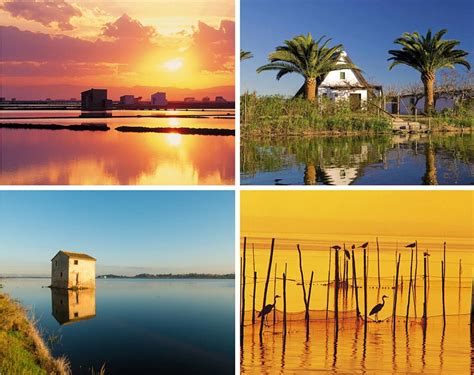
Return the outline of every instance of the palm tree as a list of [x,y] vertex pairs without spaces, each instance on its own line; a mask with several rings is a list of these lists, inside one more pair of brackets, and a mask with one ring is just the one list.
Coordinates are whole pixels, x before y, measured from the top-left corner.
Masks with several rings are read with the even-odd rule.
[[461,43],[456,40],[442,40],[443,35],[448,31],[445,29],[439,31],[433,35],[430,28],[425,36],[421,35],[417,32],[411,33],[404,33],[401,37],[396,39],[394,43],[402,46],[401,50],[388,50],[392,56],[388,60],[392,62],[389,68],[390,70],[397,65],[402,64],[407,65],[419,71],[424,86],[425,104],[424,109],[427,114],[433,112],[434,96],[434,86],[436,71],[442,68],[453,68],[457,64],[465,66],[470,71],[470,64],[464,59],[469,53],[463,50],[453,49]]
[[303,93],[305,98],[311,101],[315,100],[317,93],[318,87],[322,82],[329,72],[342,69],[359,69],[351,63],[339,61],[343,53],[342,44],[331,47],[327,47],[331,40],[324,36],[315,41],[309,32],[307,35],[299,35],[290,40],[286,40],[282,46],[277,46],[275,51],[269,54],[268,59],[271,62],[256,69],[258,73],[271,70],[277,70],[276,80],[279,80],[288,73],[296,73],[301,75],[305,80]]
[[240,51],[240,59],[241,61],[253,58],[253,54],[249,51],[244,51],[242,48]]

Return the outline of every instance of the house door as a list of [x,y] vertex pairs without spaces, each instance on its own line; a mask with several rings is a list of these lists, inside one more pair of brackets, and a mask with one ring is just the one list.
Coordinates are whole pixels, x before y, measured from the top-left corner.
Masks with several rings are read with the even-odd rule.
[[351,93],[350,96],[350,105],[352,110],[359,110],[361,107],[361,94]]

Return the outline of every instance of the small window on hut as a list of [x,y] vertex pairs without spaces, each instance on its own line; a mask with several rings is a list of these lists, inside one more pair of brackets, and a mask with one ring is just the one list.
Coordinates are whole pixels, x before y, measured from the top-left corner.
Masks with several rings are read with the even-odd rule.
[[78,265],[78,260],[74,260],[74,265]]
[[341,80],[345,80],[346,76],[345,77],[345,72],[340,72],[340,78]]
[[55,262],[55,266],[59,265],[58,264],[57,259]]
[[63,272],[61,272],[60,275],[61,279],[63,276]]
[[74,314],[74,318],[75,316],[77,318],[79,315],[76,311]]

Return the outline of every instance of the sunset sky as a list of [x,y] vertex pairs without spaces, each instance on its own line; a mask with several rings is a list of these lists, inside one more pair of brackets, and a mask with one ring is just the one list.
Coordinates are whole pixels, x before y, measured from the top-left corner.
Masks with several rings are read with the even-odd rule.
[[[158,88],[175,87],[193,90],[234,85],[234,0],[196,0],[110,1],[106,0],[86,1],[58,0],[46,2],[15,0],[0,2],[1,74],[1,96],[31,99],[48,97],[69,99],[80,95],[78,88],[103,87],[136,88],[127,92],[111,91],[113,100],[120,94],[148,95]],[[222,89],[222,94],[228,96],[232,89]]]

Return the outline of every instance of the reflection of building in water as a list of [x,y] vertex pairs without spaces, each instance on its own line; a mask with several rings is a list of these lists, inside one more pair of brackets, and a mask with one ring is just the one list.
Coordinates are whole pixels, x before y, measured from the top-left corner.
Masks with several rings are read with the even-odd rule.
[[96,259],[84,253],[77,253],[65,251],[59,251],[51,260],[52,264],[51,285],[52,288],[70,289],[95,289],[95,271]]
[[351,160],[349,164],[351,166],[343,167],[327,167],[321,166],[321,170],[323,175],[324,175],[323,180],[327,183],[333,185],[348,185],[352,183],[358,176],[358,169],[362,163],[368,160],[368,146],[365,144],[361,145],[361,150],[359,154],[351,155]]
[[74,323],[78,321],[90,319],[94,318],[96,315],[96,306],[95,289],[79,290],[75,291],[63,289],[55,289],[51,289],[52,295],[52,313],[54,317],[61,325]]

